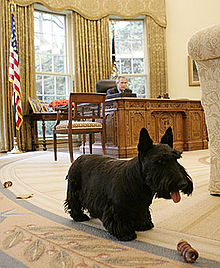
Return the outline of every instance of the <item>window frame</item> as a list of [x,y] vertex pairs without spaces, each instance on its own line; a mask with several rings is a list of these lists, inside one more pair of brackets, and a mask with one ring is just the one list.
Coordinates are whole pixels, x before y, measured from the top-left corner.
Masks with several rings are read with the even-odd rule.
[[[66,90],[66,97],[69,98],[69,93],[74,91],[74,85],[75,75],[74,70],[74,63],[73,42],[73,20],[72,11],[55,12],[48,9],[42,5],[35,2],[34,7],[34,12],[42,12],[60,16],[60,15],[65,16],[65,41],[66,57],[66,61],[65,65],[66,73],[52,72],[40,71],[36,71],[36,67],[35,70],[35,78],[38,74],[41,75],[47,75],[51,76],[55,78],[56,77],[69,77],[69,88],[68,93]],[[39,140],[41,140],[43,135],[42,134],[42,127],[41,122],[37,122],[38,128],[38,136]],[[47,126],[45,131],[49,131],[54,123],[54,121],[46,121],[45,123]],[[52,140],[52,133],[47,133],[46,135],[50,141],[51,138]],[[37,96],[45,96],[42,87],[42,93],[41,95],[36,93]],[[43,100],[45,99],[42,97],[42,101]],[[40,82],[43,83],[43,81]],[[56,90],[55,93],[56,95]],[[55,94],[54,97],[56,96]],[[41,99],[40,97],[38,98]]]
[[[146,21],[146,17],[144,16],[140,16],[136,18],[130,19],[123,18],[116,16],[110,16],[109,19],[110,24],[112,20],[113,21],[143,21],[143,31],[144,53],[144,73],[129,73],[131,74],[126,73],[122,73],[118,72],[117,75],[126,77],[127,79],[132,78],[130,79],[137,77],[145,77],[145,91],[144,98],[148,98],[149,96],[149,68],[148,53],[147,40]],[[136,93],[134,89],[130,88],[132,89],[134,93]],[[111,48],[111,41],[113,40],[110,40],[110,46]],[[111,58],[112,56],[112,50],[110,49],[111,51]],[[117,53],[116,55],[116,62],[117,60]],[[130,58],[133,59],[135,58]]]
[[[40,4],[35,4],[34,7],[34,11],[44,13],[61,16],[65,16],[65,45],[66,57],[65,66],[66,72],[60,73],[58,72],[38,71],[37,72],[35,68],[35,75],[47,76],[51,76],[55,78],[58,77],[67,77],[69,81],[69,83],[67,80],[68,85],[67,86],[66,97],[68,97],[69,93],[74,91],[73,90],[73,82],[75,78],[74,71],[74,64],[73,43],[73,33],[72,12],[70,11],[56,12],[48,9],[42,5]],[[38,95],[36,91],[37,96],[40,99],[44,100],[44,96],[54,96],[54,100],[57,93],[56,88],[53,95],[49,94],[45,94],[43,88],[43,78],[41,82],[42,84],[42,93]]]

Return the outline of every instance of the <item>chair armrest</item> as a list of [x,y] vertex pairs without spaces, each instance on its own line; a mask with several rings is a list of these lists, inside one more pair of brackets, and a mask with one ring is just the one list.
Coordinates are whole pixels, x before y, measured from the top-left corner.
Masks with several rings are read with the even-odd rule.
[[191,38],[188,43],[188,52],[192,59],[197,60],[208,60],[213,59],[220,58],[220,44],[219,40],[220,30],[220,25],[214,25],[214,26],[206,28],[195,33]]

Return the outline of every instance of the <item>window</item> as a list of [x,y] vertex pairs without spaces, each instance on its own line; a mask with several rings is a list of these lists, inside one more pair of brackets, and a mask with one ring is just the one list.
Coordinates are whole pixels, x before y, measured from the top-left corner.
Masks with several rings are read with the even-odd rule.
[[[72,46],[71,37],[67,34],[72,32],[68,30],[71,25],[70,21],[71,15],[67,14],[56,14],[43,11],[35,10],[34,15],[34,33],[35,53],[36,87],[37,98],[44,101],[48,105],[52,100],[63,98],[68,99],[71,90],[73,78],[72,75],[73,64],[71,49]],[[55,123],[51,122],[46,122],[47,135],[52,135],[51,126]],[[42,136],[40,124],[38,127],[38,132],[39,136]]]
[[144,20],[110,20],[110,41],[112,38],[114,29],[115,43],[116,64],[118,72],[118,75],[124,75],[128,80],[128,87],[141,98],[141,97],[145,98],[148,96],[147,83],[147,73],[146,50],[144,30]]
[[66,16],[43,12],[35,11],[34,14],[34,31],[35,51],[36,81],[37,97],[42,100],[48,104],[55,99],[60,98],[67,98],[69,94],[71,86],[71,76],[69,72],[67,57],[68,53],[67,52],[67,39],[66,20]]

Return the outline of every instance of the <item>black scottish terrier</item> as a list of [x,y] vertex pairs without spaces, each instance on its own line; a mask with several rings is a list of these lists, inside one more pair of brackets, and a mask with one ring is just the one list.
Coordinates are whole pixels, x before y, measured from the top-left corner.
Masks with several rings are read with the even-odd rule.
[[193,190],[193,184],[191,179],[183,167],[177,161],[181,156],[181,152],[173,149],[173,136],[171,126],[166,131],[159,144],[154,145],[152,140],[149,135],[147,130],[143,128],[140,133],[138,148],[138,155],[130,160],[121,160],[105,156],[97,155],[81,155],[76,161],[72,163],[67,176],[68,182],[67,197],[64,205],[66,210],[75,221],[86,221],[90,219],[83,211],[87,209],[92,217],[99,218],[102,222],[104,226],[113,236],[122,241],[130,241],[137,237],[135,231],[143,231],[148,230],[154,227],[151,218],[149,207],[154,196],[159,198],[172,199],[175,203],[180,201],[180,191],[189,196]]

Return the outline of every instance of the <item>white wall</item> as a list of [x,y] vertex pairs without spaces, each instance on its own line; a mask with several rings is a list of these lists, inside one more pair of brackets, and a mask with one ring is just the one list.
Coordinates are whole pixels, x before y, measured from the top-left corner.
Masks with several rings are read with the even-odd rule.
[[165,0],[166,5],[167,27],[166,36],[167,34],[167,47],[168,69],[168,91],[171,98],[179,98],[200,99],[201,95],[201,91],[200,86],[188,86],[188,79],[187,44],[192,35],[203,28],[211,26],[215,24],[220,24],[220,0]]

